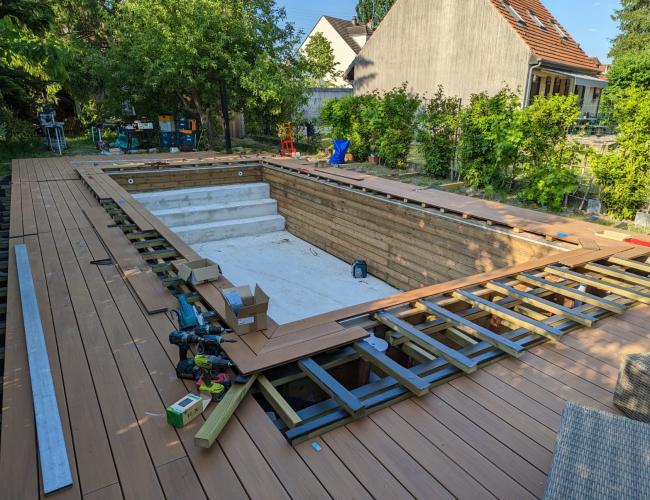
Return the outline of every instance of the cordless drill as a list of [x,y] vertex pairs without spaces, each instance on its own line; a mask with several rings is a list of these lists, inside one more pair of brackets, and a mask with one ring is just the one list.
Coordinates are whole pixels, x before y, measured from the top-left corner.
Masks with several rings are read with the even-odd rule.
[[230,386],[230,378],[222,371],[235,366],[232,362],[221,356],[198,354],[194,357],[195,366],[201,371],[201,376],[196,383],[199,390],[209,393],[213,401],[219,401]]
[[177,330],[170,333],[169,337],[170,343],[179,347],[179,361],[176,367],[176,373],[179,378],[194,380],[198,380],[201,376],[201,369],[195,364],[195,359],[187,355],[192,344],[198,345],[198,350],[201,354],[220,353],[220,345],[224,342],[237,342],[234,340],[228,340],[215,333],[206,333],[209,332],[223,332],[222,328],[209,325],[201,325],[194,329],[204,335]]

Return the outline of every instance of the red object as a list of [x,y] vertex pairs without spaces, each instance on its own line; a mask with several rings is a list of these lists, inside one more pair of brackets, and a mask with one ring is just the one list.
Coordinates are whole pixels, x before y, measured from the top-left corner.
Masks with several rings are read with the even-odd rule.
[[642,246],[650,247],[650,241],[647,241],[634,238],[629,238],[624,240],[625,242]]
[[282,138],[281,136],[281,156],[290,156],[297,151],[294,144],[293,139],[292,127],[290,121],[285,124],[287,134]]

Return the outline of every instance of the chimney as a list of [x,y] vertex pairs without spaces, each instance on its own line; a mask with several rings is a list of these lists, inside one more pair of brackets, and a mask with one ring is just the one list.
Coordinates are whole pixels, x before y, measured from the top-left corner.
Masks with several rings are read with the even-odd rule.
[[357,16],[356,15],[352,17],[352,23],[354,26],[358,26],[359,24]]

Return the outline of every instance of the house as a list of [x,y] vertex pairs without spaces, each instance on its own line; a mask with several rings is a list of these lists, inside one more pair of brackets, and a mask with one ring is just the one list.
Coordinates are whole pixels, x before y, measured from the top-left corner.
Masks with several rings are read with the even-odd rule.
[[[364,25],[360,25],[355,17],[351,20],[347,20],[326,16],[322,16],[300,46],[299,51],[303,52],[306,47],[313,36],[318,33],[322,33],[330,43],[332,47],[338,71],[345,71],[349,66],[361,50],[372,33],[371,27]],[[334,86],[349,86],[349,83],[340,76],[333,81]]]
[[459,96],[466,103],[472,94],[485,91],[492,94],[506,86],[519,92],[524,106],[530,104],[537,95],[578,94],[583,116],[597,115],[602,89],[607,86],[602,65],[587,54],[539,0],[397,0],[371,38],[360,51],[345,76],[353,85],[355,94],[389,90],[406,82],[412,92],[430,96],[441,84],[449,95]]

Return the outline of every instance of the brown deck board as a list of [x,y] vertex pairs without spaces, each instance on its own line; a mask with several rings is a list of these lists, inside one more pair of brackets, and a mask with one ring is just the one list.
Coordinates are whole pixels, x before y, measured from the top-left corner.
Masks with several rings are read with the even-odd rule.
[[[403,402],[291,448],[251,395],[247,398],[210,451],[194,447],[194,435],[212,409],[182,429],[174,430],[164,422],[164,408],[194,388],[190,382],[177,380],[173,372],[179,351],[168,342],[168,334],[175,326],[168,313],[148,314],[117,266],[93,266],[89,261],[106,257],[106,248],[83,212],[100,205],[75,171],[82,166],[97,173],[108,195],[128,199],[128,207],[177,247],[183,257],[195,258],[199,255],[121,189],[109,188],[110,177],[99,173],[104,166],[138,168],[144,163],[133,156],[104,159],[94,167],[95,156],[88,156],[89,164],[73,163],[67,158],[13,161],[10,243],[27,242],[75,484],[57,497],[120,498],[307,498],[405,498],[409,497],[524,498],[542,497],[557,426],[566,400],[614,412],[611,393],[623,355],[650,350],[648,306],[634,307],[623,315],[602,320],[593,328],[574,331],[557,343],[536,346],[519,359],[507,358],[433,389],[430,394]],[[39,496],[39,474],[33,414],[14,257],[10,251],[0,478],[7,498],[33,498]],[[362,334],[336,327],[336,320],[528,269],[534,264],[530,263],[414,291],[278,327],[231,346],[253,361],[261,353],[256,369],[286,361],[286,357],[303,349],[311,353]],[[535,267],[561,259],[581,262],[622,252],[629,258],[642,255],[643,250],[598,239],[601,250],[582,249],[535,261]],[[214,162],[211,153],[172,157],[169,164],[186,165]],[[393,193],[413,200],[431,196],[400,184]],[[202,292],[220,308],[218,288],[229,282],[205,285]],[[394,184],[365,179],[348,179],[389,191]],[[310,446],[315,441],[321,444],[321,452]],[[170,155],[146,155],[152,160]]]

